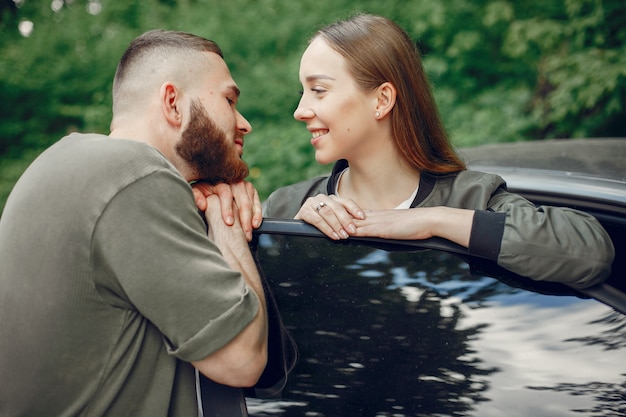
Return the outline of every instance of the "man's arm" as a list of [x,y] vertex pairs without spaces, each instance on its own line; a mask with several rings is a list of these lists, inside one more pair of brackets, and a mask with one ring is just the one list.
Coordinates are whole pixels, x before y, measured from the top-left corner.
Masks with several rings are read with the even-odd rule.
[[246,283],[259,299],[259,310],[253,321],[238,335],[225,346],[207,357],[199,361],[192,362],[193,366],[209,378],[219,383],[237,387],[249,387],[255,384],[265,368],[267,361],[267,322],[266,305],[261,280],[239,220],[239,215],[235,206],[232,202],[234,224],[230,227],[223,222],[220,199],[216,194],[207,198],[207,209],[205,214],[209,228],[209,237],[218,247],[230,267],[241,273]]

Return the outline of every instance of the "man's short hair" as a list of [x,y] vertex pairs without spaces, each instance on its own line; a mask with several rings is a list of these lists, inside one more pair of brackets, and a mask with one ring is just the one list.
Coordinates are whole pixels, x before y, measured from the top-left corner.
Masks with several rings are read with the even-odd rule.
[[113,111],[114,115],[134,106],[148,94],[151,88],[165,81],[183,82],[189,74],[202,68],[203,52],[213,52],[223,58],[223,54],[216,42],[186,32],[159,30],[151,30],[141,35],[132,41],[120,60],[115,75],[113,86]]

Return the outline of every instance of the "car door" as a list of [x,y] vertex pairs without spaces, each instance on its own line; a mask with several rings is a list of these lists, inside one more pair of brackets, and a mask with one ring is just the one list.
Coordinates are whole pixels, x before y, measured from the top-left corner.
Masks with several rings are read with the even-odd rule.
[[626,413],[626,296],[611,286],[601,286],[585,294],[556,283],[541,283],[511,274],[489,262],[469,256],[465,249],[444,240],[432,239],[421,242],[394,242],[377,239],[351,239],[340,242],[330,241],[310,226],[297,221],[266,219],[253,246],[256,256],[271,287],[286,325],[298,345],[300,357],[280,398],[261,400],[248,398],[248,409],[252,416],[433,416],[437,415],[498,416],[617,416]]

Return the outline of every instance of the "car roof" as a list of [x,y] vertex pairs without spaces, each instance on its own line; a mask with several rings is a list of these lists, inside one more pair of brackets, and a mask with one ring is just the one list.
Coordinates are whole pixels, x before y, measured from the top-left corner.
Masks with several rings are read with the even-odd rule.
[[460,149],[459,153],[471,167],[478,166],[510,167],[559,171],[582,177],[593,177],[614,180],[619,183],[626,184],[626,138],[592,138],[590,139],[558,139],[489,144]]

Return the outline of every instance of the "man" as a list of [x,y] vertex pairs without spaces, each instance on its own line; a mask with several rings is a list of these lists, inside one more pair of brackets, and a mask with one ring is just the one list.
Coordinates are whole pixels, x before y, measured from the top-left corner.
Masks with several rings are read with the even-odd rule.
[[[260,204],[253,188],[242,181],[249,171],[241,159],[244,137],[252,128],[236,108],[239,91],[215,42],[180,32],[149,31],[132,42],[119,63],[113,86],[113,116],[110,135],[70,134],[43,153],[23,174],[9,197],[0,224],[0,416],[197,416],[194,367],[215,382],[238,387],[253,386],[267,362],[267,328],[265,304],[260,277],[247,246],[246,236],[260,220]],[[208,234],[188,183],[198,180],[237,185],[213,187],[226,191],[206,198]]]

